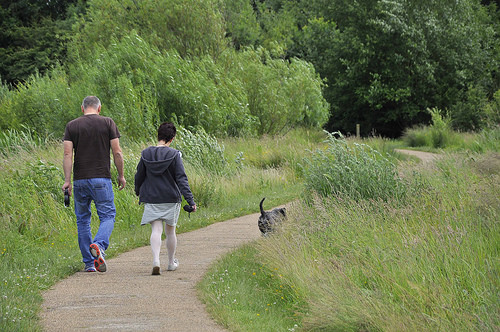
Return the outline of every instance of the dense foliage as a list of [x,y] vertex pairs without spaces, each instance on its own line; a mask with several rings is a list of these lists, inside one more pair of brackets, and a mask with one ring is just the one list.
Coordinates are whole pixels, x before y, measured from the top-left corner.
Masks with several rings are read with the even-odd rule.
[[[331,115],[328,125],[329,131],[338,130],[354,133],[356,123],[360,123],[363,134],[374,132],[391,136],[399,135],[403,129],[416,124],[426,124],[431,120],[425,109],[434,107],[449,111],[454,127],[461,130],[479,129],[485,126],[489,121],[485,107],[500,87],[498,72],[499,62],[499,17],[495,5],[482,4],[477,0],[443,1],[395,1],[373,0],[368,1],[330,0],[295,1],[289,0],[269,0],[254,2],[254,9],[259,25],[257,29],[250,18],[247,7],[242,4],[240,14],[228,16],[228,30],[237,46],[261,44],[285,57],[297,56],[312,62],[322,77],[327,79],[328,86],[325,91],[325,97],[331,105]],[[249,30],[241,29],[242,22],[248,22]]]
[[[292,0],[165,0],[124,0],[54,1],[44,2],[25,0],[3,2],[0,8],[1,23],[0,43],[1,79],[16,86],[2,85],[0,89],[0,127],[5,129],[36,125],[59,136],[63,122],[79,113],[77,105],[86,94],[98,94],[111,115],[123,119],[121,125],[129,136],[136,137],[149,130],[160,121],[171,120],[219,135],[249,135],[281,132],[297,125],[325,126],[330,131],[355,132],[356,124],[360,124],[361,133],[397,136],[411,126],[430,123],[431,118],[426,109],[438,109],[449,118],[451,127],[460,130],[478,130],[499,122],[500,15],[495,2],[474,0],[440,1],[371,0],[367,1],[331,0],[296,1]],[[65,113],[48,119],[54,109]]]
[[296,126],[321,127],[328,120],[328,105],[322,96],[323,82],[311,64],[297,58],[289,60],[275,59],[263,48],[236,51],[230,47],[224,35],[223,20],[216,0],[202,2],[194,1],[96,1],[90,1],[86,14],[80,17],[74,27],[72,40],[68,45],[68,62],[63,66],[57,66],[45,75],[33,75],[10,91],[2,86],[0,97],[0,127],[19,129],[23,124],[38,131],[60,137],[67,121],[81,114],[79,104],[86,95],[98,95],[103,103],[103,114],[113,118],[125,136],[133,138],[149,137],[161,121],[169,121],[198,130],[202,128],[211,134],[237,136],[284,132]]

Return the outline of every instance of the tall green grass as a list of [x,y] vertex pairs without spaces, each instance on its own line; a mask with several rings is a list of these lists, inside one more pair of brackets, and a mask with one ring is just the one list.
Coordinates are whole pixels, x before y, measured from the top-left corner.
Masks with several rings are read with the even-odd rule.
[[364,199],[381,199],[386,200],[390,198],[399,199],[404,199],[408,191],[405,182],[398,176],[396,168],[389,155],[384,155],[367,145],[355,143],[350,144],[339,134],[341,138],[337,138],[332,134],[328,133],[327,146],[324,150],[318,149],[305,158],[302,164],[306,187],[311,192],[315,192],[323,196],[338,195],[347,196],[355,200]]
[[302,289],[310,311],[302,317],[304,330],[437,331],[495,331],[500,323],[498,311],[500,221],[500,169],[496,169],[494,174],[485,176],[475,171],[475,161],[468,162],[456,156],[440,161],[437,170],[425,172],[428,186],[404,205],[395,202],[363,201],[334,197],[316,200],[315,206],[297,205],[280,235],[262,241],[258,247],[263,261],[278,268],[292,286]]
[[[348,331],[497,331],[500,325],[499,303],[500,269],[500,156],[496,153],[476,154],[470,153],[446,155],[432,166],[403,162],[398,165],[398,173],[406,179],[405,183],[411,190],[404,201],[393,199],[356,199],[342,193],[314,196],[312,202],[298,201],[289,210],[289,217],[277,234],[262,239],[253,244],[256,251],[255,257],[248,262],[248,258],[242,256],[248,249],[235,253],[216,264],[206,277],[214,286],[208,286],[204,299],[217,319],[235,331],[263,330]],[[246,300],[260,303],[234,306],[213,296],[216,284],[222,286],[216,279],[217,271],[234,271],[243,266],[256,266],[278,277],[280,284],[294,294],[287,303],[279,304],[283,308],[294,308],[293,312],[288,310],[275,313],[274,319],[282,324],[280,329],[262,327],[253,321],[238,319],[241,311],[254,318],[270,299],[265,296],[274,288],[267,286],[267,281],[252,279],[243,275],[239,283],[225,289],[224,299],[254,291]]]
[[22,130],[11,129],[0,132],[0,155],[7,157],[12,154],[22,151],[28,151],[34,148],[42,147],[51,141],[50,137],[42,135],[38,135],[35,131],[25,126],[21,126]]
[[500,127],[498,124],[487,127],[478,132],[459,132],[452,129],[450,118],[441,114],[437,109],[429,110],[432,117],[432,124],[428,126],[420,126],[406,129],[403,135],[402,140],[408,147],[412,147],[420,149],[443,149],[449,151],[469,151],[481,153],[488,151],[500,152]]
[[[24,134],[12,132],[0,164],[0,330],[11,331],[41,331],[38,319],[43,293],[59,280],[82,269],[81,255],[78,248],[76,223],[73,207],[64,208],[61,187],[63,182],[62,159],[62,145],[60,141],[51,140],[36,145],[24,140]],[[195,151],[184,145],[183,154],[186,158],[186,170],[199,210],[188,218],[186,213],[181,213],[178,228],[179,233],[203,227],[216,222],[258,211],[258,203],[263,196],[268,197],[270,204],[279,205],[297,198],[302,188],[293,167],[285,166],[262,169],[249,164],[238,165],[234,157],[224,152],[226,170],[221,174],[207,166],[189,162],[189,157],[192,153],[209,154],[214,150],[223,151],[224,142],[208,136],[197,136],[191,133],[192,143],[204,147]],[[124,190],[115,192],[117,215],[110,246],[106,252],[109,258],[133,248],[149,244],[149,227],[139,227],[143,209],[133,191],[133,179],[141,150],[154,142],[139,141],[135,142],[124,138],[122,142],[125,164],[125,174],[128,184]],[[246,149],[259,143],[265,150],[273,148],[276,140],[293,141],[291,137],[258,139],[230,139],[229,145],[234,146],[246,156],[253,158],[251,150]],[[94,208],[92,226],[95,233],[98,222]],[[23,142],[22,149],[11,147],[17,142]],[[303,149],[312,147],[299,139],[297,144],[304,144]],[[289,135],[302,135],[302,131],[293,131]],[[113,182],[116,178],[116,171],[112,168]],[[179,144],[183,139],[179,136]]]

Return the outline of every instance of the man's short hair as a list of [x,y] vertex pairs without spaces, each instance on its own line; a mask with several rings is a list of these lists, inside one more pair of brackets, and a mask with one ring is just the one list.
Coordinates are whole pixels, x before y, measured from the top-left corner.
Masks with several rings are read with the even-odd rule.
[[87,109],[89,107],[96,109],[101,105],[100,99],[94,96],[88,96],[84,98],[82,103],[83,109]]
[[174,124],[169,122],[164,122],[159,126],[158,131],[158,141],[164,140],[162,141],[168,142],[174,138],[176,134],[176,128]]

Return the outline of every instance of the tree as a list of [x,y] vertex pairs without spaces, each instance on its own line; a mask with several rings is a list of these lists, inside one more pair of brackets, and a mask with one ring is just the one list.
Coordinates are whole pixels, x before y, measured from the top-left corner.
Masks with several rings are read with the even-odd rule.
[[[412,1],[398,0],[366,0],[362,1],[340,0],[315,0],[305,1],[283,0],[261,0],[255,8],[256,14],[261,26],[265,25],[262,40],[272,31],[278,30],[261,13],[258,8],[268,8],[277,17],[293,17],[296,29],[290,29],[293,42],[282,43],[288,57],[297,56],[313,63],[328,85],[325,89],[325,97],[331,106],[331,117],[326,129],[331,131],[338,130],[353,133],[356,123],[360,123],[364,135],[374,132],[388,136],[398,136],[406,127],[431,121],[425,109],[435,107],[448,111],[456,126],[463,129],[471,129],[481,125],[474,102],[493,95],[498,88],[495,79],[499,59],[498,40],[491,17],[479,0]],[[284,22],[275,19],[273,24],[284,27]]]
[[[491,60],[489,51],[492,41],[492,34],[483,9],[477,1],[386,1],[377,0],[358,2],[336,0],[326,15],[337,24],[336,40],[329,47],[332,56],[327,74],[329,89],[327,98],[333,106],[328,128],[332,130],[353,131],[355,123],[360,123],[364,134],[372,132],[389,136],[398,136],[405,127],[430,120],[424,109],[432,107],[451,109],[465,98],[464,94],[471,87],[486,86],[492,77],[488,69]],[[308,56],[309,60],[316,64],[318,60]]]
[[27,79],[31,75],[37,72],[44,73],[55,64],[65,59],[66,51],[66,43],[70,35],[73,13],[79,10],[83,10],[84,4],[76,0],[65,1],[61,0],[44,1],[26,0],[6,0],[1,2],[0,11],[0,78],[11,84],[16,84]]
[[88,14],[79,20],[71,48],[71,57],[92,57],[92,50],[87,45],[97,44],[107,47],[114,38],[119,40],[123,37],[128,35],[131,30],[136,30],[139,36],[161,51],[175,50],[184,58],[209,55],[215,58],[228,47],[222,15],[219,9],[218,0],[199,1],[195,0],[145,0],[141,1],[131,0],[94,0],[89,3]]

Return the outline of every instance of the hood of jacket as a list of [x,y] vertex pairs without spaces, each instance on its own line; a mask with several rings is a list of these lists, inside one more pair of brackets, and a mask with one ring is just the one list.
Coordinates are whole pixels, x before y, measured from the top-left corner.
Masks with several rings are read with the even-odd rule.
[[141,157],[148,171],[154,174],[163,174],[171,164],[175,158],[180,152],[172,148],[164,146],[164,147],[151,146],[142,151]]

